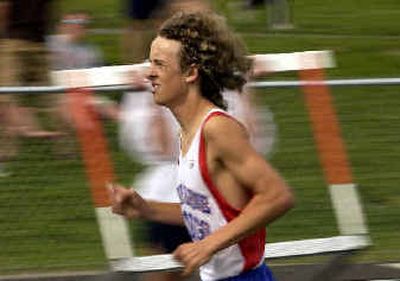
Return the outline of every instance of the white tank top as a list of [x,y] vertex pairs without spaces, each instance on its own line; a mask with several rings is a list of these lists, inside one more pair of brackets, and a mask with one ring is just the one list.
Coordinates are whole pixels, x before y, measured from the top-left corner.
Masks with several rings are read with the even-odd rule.
[[[193,240],[198,241],[220,228],[239,215],[241,211],[231,206],[221,195],[214,184],[208,171],[206,159],[206,154],[202,130],[206,122],[214,116],[219,115],[227,116],[233,118],[225,111],[218,109],[213,109],[206,115],[191,144],[185,156],[180,151],[178,170],[178,182],[177,189],[180,200],[183,217],[186,225]],[[234,276],[257,267],[263,260],[265,240],[265,229],[260,230],[237,243],[215,254],[209,262],[200,267],[200,276],[203,281],[212,281]]]

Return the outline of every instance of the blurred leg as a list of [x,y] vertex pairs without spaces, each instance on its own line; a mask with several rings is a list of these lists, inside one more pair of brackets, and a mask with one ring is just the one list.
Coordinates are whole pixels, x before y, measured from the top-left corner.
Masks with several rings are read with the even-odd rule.
[[[185,227],[181,226],[171,225],[159,223],[147,223],[148,233],[148,241],[151,246],[152,254],[159,254],[172,253],[180,244],[192,241]],[[156,272],[152,273],[148,273],[144,274],[142,279],[145,281],[186,281],[193,280],[193,278],[197,276],[197,272],[192,276],[184,278],[182,277],[180,272]]]
[[[10,94],[2,94],[0,97],[0,162],[4,167],[4,163],[14,157],[17,153],[18,148],[17,135],[17,126],[18,114],[16,101],[14,96]],[[14,54],[12,42],[5,40],[0,40],[0,86],[17,86],[17,72],[19,68],[18,61]]]

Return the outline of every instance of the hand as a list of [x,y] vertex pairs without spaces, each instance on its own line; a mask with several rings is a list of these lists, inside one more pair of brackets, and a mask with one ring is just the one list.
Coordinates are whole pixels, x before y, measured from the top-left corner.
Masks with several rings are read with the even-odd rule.
[[128,189],[116,184],[108,184],[108,188],[111,202],[111,205],[113,213],[119,214],[131,219],[134,218],[144,218],[149,211],[149,207],[147,203],[137,192],[132,189]]
[[182,275],[187,276],[191,274],[201,266],[210,260],[214,253],[203,240],[190,243],[186,243],[181,245],[175,250],[173,254],[174,258],[183,263],[184,267]]

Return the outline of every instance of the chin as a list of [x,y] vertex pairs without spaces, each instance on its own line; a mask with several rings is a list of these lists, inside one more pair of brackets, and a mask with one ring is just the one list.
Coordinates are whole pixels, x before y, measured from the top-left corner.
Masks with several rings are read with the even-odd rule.
[[165,106],[166,105],[165,102],[159,99],[155,96],[153,96],[153,101],[154,99],[155,104],[162,106]]
[[160,106],[163,106],[168,107],[175,103],[173,98],[172,98],[167,95],[163,95],[159,93],[155,93],[153,96],[153,99],[154,103]]

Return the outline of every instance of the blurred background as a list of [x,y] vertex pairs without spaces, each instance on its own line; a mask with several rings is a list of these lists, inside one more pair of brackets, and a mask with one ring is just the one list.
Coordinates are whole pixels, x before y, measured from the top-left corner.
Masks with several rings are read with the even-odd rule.
[[[62,119],[66,112],[54,108],[63,104],[62,98],[50,98],[53,110],[39,110],[35,121],[28,107],[20,108],[16,115],[30,116],[19,122],[21,131],[11,133],[11,144],[1,144],[6,152],[1,156],[0,197],[0,274],[7,275],[16,273],[99,270],[107,269],[108,264],[103,249],[84,166],[73,129],[53,124],[52,117],[47,116],[49,112]],[[277,53],[313,50],[333,50],[337,67],[326,69],[326,79],[375,78],[400,78],[400,4],[399,0],[272,1],[216,0],[211,3],[212,7],[227,18],[228,23],[239,33],[247,44],[250,53]],[[355,263],[400,263],[400,145],[400,85],[376,86],[345,86],[331,87],[331,93],[354,178],[358,188],[373,246],[353,257]],[[302,90],[294,88],[265,88],[255,90],[260,104],[268,108],[278,129],[273,151],[269,158],[293,188],[298,204],[289,214],[268,228],[268,241],[273,242],[334,236],[339,234],[315,144]],[[45,43],[50,41],[47,36],[67,33],[60,24],[83,24],[85,28],[85,48],[81,42],[73,52],[87,53],[85,64],[81,66],[51,62],[51,69],[62,69],[141,62],[141,58],[132,58],[126,55],[126,31],[133,26],[125,2],[104,0],[54,0]],[[146,166],[131,156],[120,147],[117,135],[118,125],[110,118],[102,118],[102,122],[112,163],[119,182],[129,186]],[[147,254],[140,222],[130,222],[132,244],[137,255]],[[260,81],[299,80],[296,72],[281,74],[272,74],[259,77]],[[121,91],[95,94],[109,102],[118,103],[121,99]],[[0,115],[2,122],[11,116],[10,106],[4,106]],[[62,36],[45,45],[51,48],[62,48]],[[278,263],[313,263],[315,258],[305,258]],[[33,94],[29,97],[22,103],[31,105]],[[37,106],[43,109],[49,108],[47,101]],[[0,61],[5,61],[6,55],[0,52]],[[5,124],[1,129],[6,133],[8,129]],[[24,126],[35,130],[23,131]],[[12,86],[33,85],[18,83]],[[4,32],[3,39],[10,35]],[[75,15],[65,17],[69,12]]]

